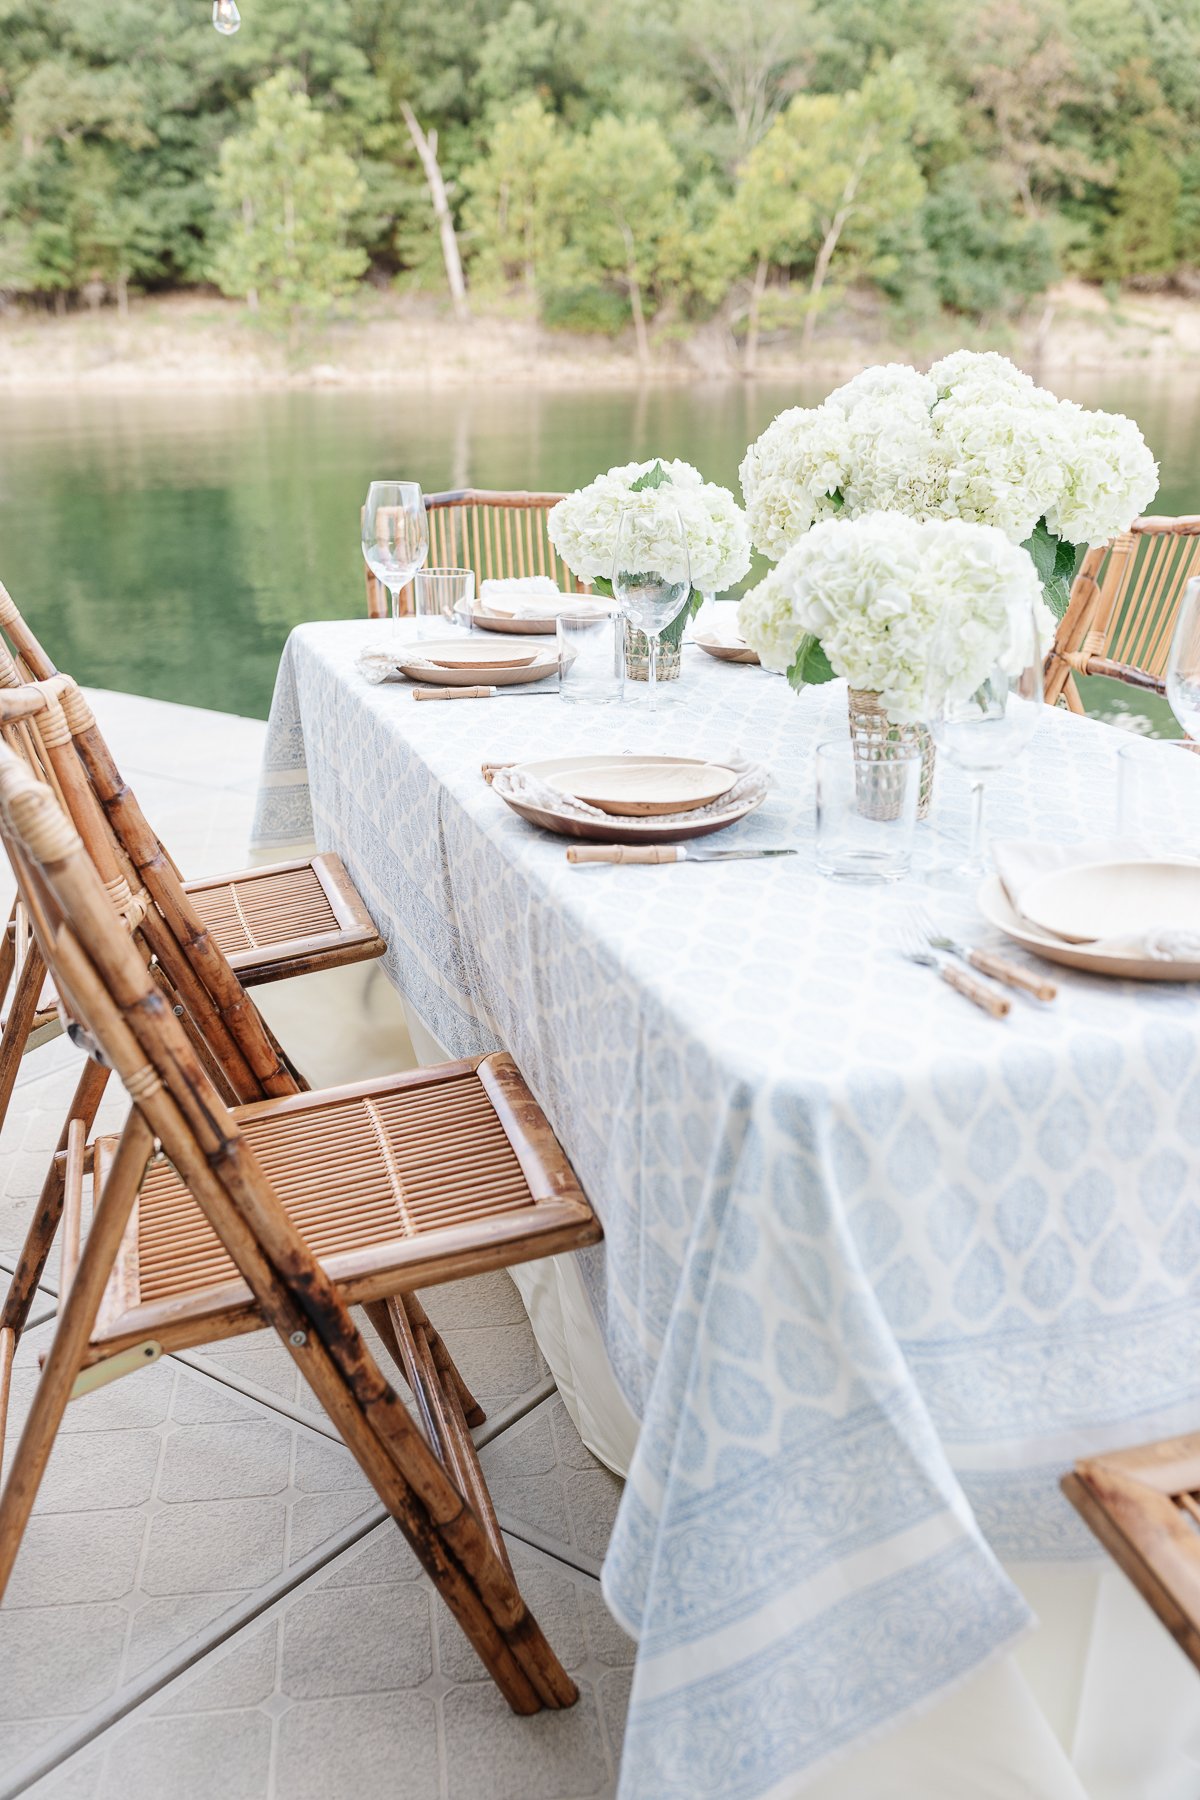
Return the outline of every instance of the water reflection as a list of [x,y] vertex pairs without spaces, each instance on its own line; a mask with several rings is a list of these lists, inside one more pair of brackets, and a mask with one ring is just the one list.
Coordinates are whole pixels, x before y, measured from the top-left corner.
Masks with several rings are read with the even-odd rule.
[[[357,512],[370,477],[416,477],[427,490],[464,486],[569,489],[612,463],[660,454],[683,457],[734,489],[743,448],[785,404],[813,404],[830,383],[721,383],[601,391],[505,388],[432,394],[420,392],[17,396],[6,399],[0,459],[0,534],[4,579],[60,662],[88,682],[234,712],[265,714],[281,645],[291,625],[306,618],[354,616],[364,608]],[[1084,403],[1137,416],[1164,469],[1158,512],[1196,510],[1187,486],[1200,399],[1200,381],[1078,375],[1048,383]]]

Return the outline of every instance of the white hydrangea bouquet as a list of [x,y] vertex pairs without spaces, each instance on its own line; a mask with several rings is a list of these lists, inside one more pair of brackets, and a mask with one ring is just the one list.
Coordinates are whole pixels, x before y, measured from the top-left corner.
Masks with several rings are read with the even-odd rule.
[[[738,583],[749,569],[751,552],[747,518],[728,489],[705,481],[699,471],[685,461],[660,459],[614,467],[558,502],[548,515],[547,528],[551,542],[575,576],[603,594],[612,595],[611,575],[618,528],[624,515],[632,510],[644,524],[648,554],[664,517],[663,488],[683,523],[688,545],[692,592],[679,618],[663,631],[661,641],[668,654],[660,662],[659,677],[669,679],[679,673],[679,646],[686,623],[703,599]],[[645,643],[640,632],[627,631],[627,642],[632,639],[628,672],[644,678]],[[664,566],[671,556],[666,541],[658,555]]]
[[[925,717],[933,674],[951,695],[969,694],[983,681],[1010,637],[1013,608],[1039,606],[1047,648],[1053,628],[1030,557],[994,526],[957,521],[921,521],[897,512],[877,511],[852,520],[825,520],[810,529],[739,606],[740,629],[766,668],[795,674],[802,683],[845,677],[852,689],[874,694],[894,724],[915,724]],[[937,633],[947,603],[954,608],[955,632]],[[930,653],[936,638],[941,668],[930,670]]]
[[834,392],[818,407],[783,411],[748,450],[740,472],[753,543],[776,562],[816,523],[837,517],[851,519],[882,509],[919,520],[959,520],[997,527],[1010,542],[1028,549],[1052,612],[1061,617],[1085,549],[1127,528],[1158,492],[1158,467],[1136,424],[1120,415],[1088,410],[1050,394],[998,353],[959,351],[934,364],[927,375],[899,363],[870,368]]
[[[923,753],[920,816],[927,812],[932,788],[933,744],[924,724],[930,699],[973,693],[997,662],[1018,672],[1028,660],[1031,644],[1014,626],[1023,613],[1039,620],[1043,651],[1049,648],[1054,626],[1031,558],[996,526],[963,521],[920,520],[899,512],[875,511],[850,519],[825,519],[808,530],[738,608],[742,633],[767,668],[786,673],[797,687],[842,676],[848,681],[851,735],[869,758],[887,758],[889,745],[916,743]],[[953,606],[954,632],[939,630],[947,605]]]

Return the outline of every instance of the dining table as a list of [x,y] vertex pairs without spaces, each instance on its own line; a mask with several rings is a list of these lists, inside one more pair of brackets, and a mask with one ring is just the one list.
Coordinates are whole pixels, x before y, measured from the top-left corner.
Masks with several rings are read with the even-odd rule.
[[[813,749],[848,733],[844,682],[793,691],[782,677],[685,646],[676,704],[651,713],[641,683],[606,709],[521,697],[420,706],[407,682],[365,680],[358,656],[412,633],[406,620],[302,624],[288,637],[274,691],[254,830],[256,854],[277,857],[309,841],[340,856],[389,946],[384,964],[422,1036],[451,1056],[512,1051],[603,1222],[604,1240],[563,1269],[570,1388],[625,1485],[602,1575],[608,1607],[638,1644],[619,1778],[624,1800],[828,1796],[1183,1800],[1200,1790],[1200,1681],[1133,1593],[1099,1603],[1100,1551],[1058,1488],[1076,1457],[1200,1426],[1200,989],[1182,982],[1118,980],[1014,957],[1056,980],[1053,1002],[1017,994],[1005,1019],[985,1014],[898,949],[905,913],[916,903],[969,944],[999,941],[978,912],[975,882],[952,873],[968,828],[967,778],[943,764],[906,880],[875,885],[832,882],[815,869]],[[793,856],[645,867],[571,865],[564,840],[521,819],[483,779],[484,763],[621,751],[760,761],[771,777],[764,804],[708,844],[795,848]],[[989,780],[988,825],[994,836],[1072,845],[1112,828],[1120,731],[1047,706],[1028,749]],[[1033,1691],[1037,1620],[1061,1579],[1089,1613],[1071,1674],[1043,1656],[1045,1685],[1072,1683],[1073,1744]],[[1166,823],[1173,849],[1196,855],[1200,818]],[[940,1719],[957,1748],[940,1755],[928,1732]]]

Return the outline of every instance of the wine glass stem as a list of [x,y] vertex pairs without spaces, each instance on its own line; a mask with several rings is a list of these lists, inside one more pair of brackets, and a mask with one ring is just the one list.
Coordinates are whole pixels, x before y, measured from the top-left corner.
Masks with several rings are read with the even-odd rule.
[[968,855],[966,868],[968,872],[980,874],[984,872],[983,847],[983,824],[985,793],[985,786],[983,777],[975,777],[971,783],[971,811]]
[[649,709],[652,713],[656,709],[657,699],[657,668],[658,634],[651,632],[647,634],[648,644],[648,701]]

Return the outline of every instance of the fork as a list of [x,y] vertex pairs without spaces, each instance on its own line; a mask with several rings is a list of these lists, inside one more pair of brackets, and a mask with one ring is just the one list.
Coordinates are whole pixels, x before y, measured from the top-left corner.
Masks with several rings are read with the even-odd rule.
[[946,933],[938,929],[928,913],[917,908],[912,915],[912,920],[931,948],[958,958],[979,972],[1044,1002],[1054,1001],[1058,987],[1046,978],[1023,968],[997,953],[983,949],[963,945]]
[[1005,1018],[1011,1010],[1011,1000],[959,967],[947,956],[936,952],[930,945],[921,927],[920,914],[908,916],[900,925],[897,947],[906,958],[937,973],[943,981],[994,1018]]

